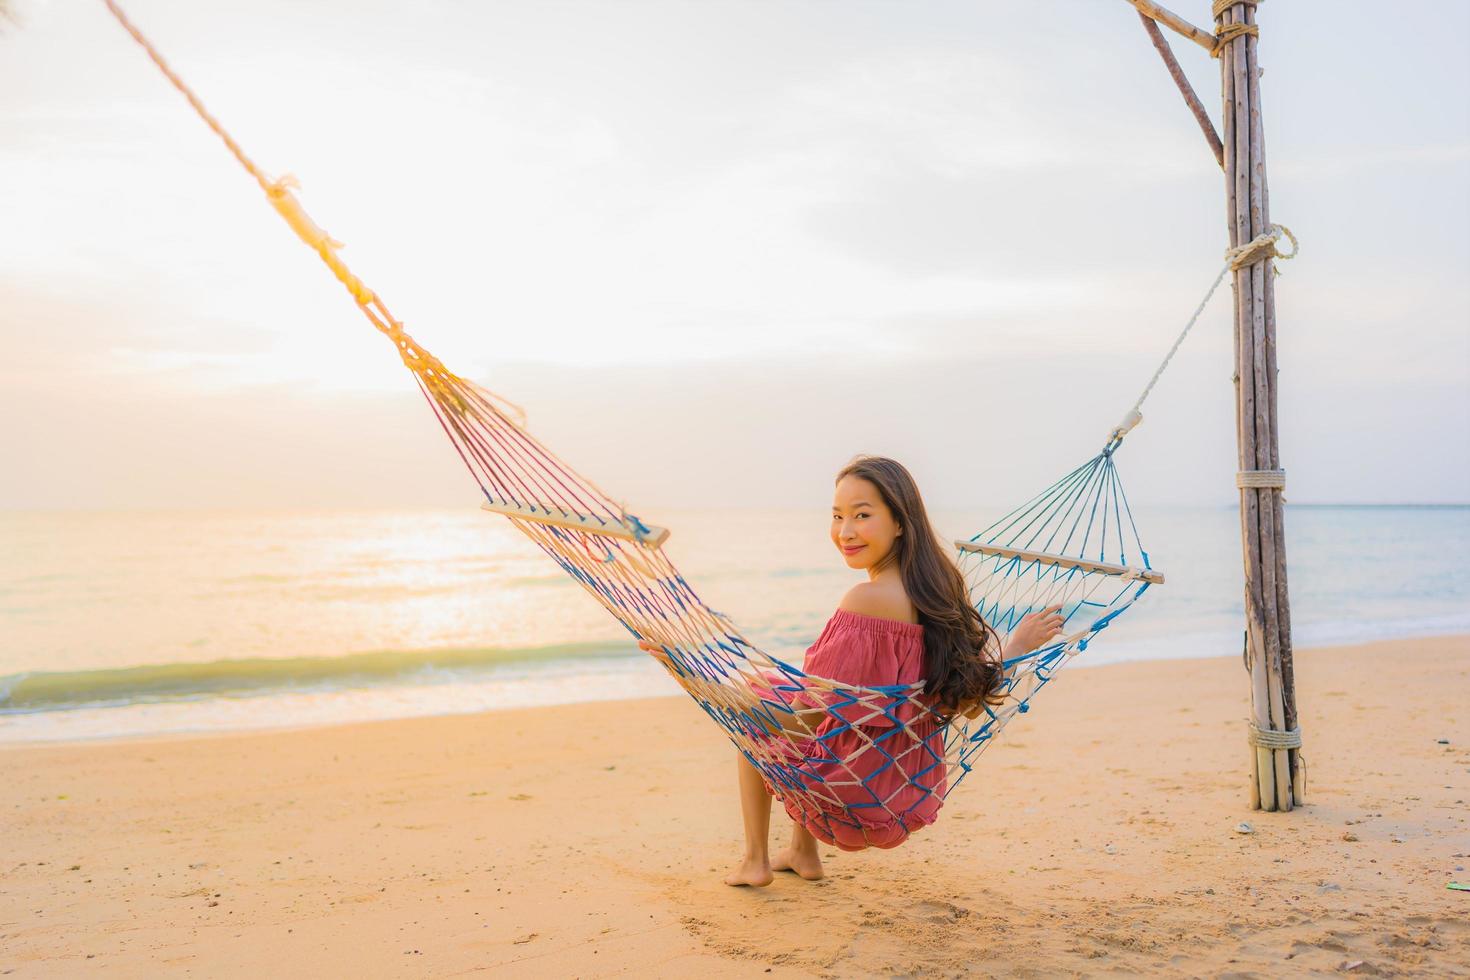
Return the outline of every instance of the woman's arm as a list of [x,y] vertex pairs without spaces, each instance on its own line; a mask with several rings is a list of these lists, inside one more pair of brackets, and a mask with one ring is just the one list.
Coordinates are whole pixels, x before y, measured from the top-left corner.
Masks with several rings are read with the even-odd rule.
[[[777,728],[800,735],[812,735],[817,727],[829,713],[825,707],[810,707],[792,703],[789,712],[778,706],[769,705],[752,696],[742,687],[731,685],[728,690],[737,692],[738,696],[750,698],[746,705],[746,714],[773,735]],[[673,665],[662,647],[640,640],[638,646],[672,670]],[[770,725],[773,719],[776,727]]]
[[[1048,642],[1061,632],[1064,619],[1060,614],[1061,605],[1055,605],[1028,614],[1019,621],[1003,645],[1000,656],[1004,662],[1033,651]],[[970,720],[977,719],[985,709],[985,704],[973,704],[968,706],[963,705],[957,713]]]

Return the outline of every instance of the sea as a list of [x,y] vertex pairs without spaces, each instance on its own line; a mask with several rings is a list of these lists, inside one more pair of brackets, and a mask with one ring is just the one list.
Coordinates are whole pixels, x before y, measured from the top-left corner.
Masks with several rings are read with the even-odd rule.
[[[465,713],[680,694],[678,686],[588,594],[517,530],[492,513],[463,510],[0,513],[0,742],[49,742],[300,727],[401,717]],[[1470,632],[1470,506],[1286,506],[1286,530],[1295,648]],[[674,531],[665,548],[695,591],[764,650],[798,665],[846,589],[859,580],[827,538],[827,513],[789,510],[680,510],[639,515]],[[1109,626],[1067,670],[1127,661],[1240,655],[1243,643],[1243,584],[1239,511],[1232,505],[1211,508],[1135,507],[1142,543],[1165,580]],[[944,539],[969,538],[1001,511],[932,513]]]

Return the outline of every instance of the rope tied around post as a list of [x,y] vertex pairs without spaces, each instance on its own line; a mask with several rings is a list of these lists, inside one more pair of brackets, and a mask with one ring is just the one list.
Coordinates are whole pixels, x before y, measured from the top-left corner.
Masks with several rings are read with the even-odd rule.
[[1259,36],[1259,26],[1252,24],[1237,23],[1220,26],[1215,33],[1215,42],[1211,52],[1211,57],[1219,58],[1230,41],[1242,36]]
[[[1149,381],[1122,421],[1109,432],[1107,443],[1111,449],[1121,442],[1122,438],[1142,421],[1141,406],[1153,389],[1227,274],[1259,261],[1289,260],[1299,253],[1299,243],[1290,229],[1282,225],[1272,224],[1269,230],[1241,246],[1227,249],[1224,254],[1224,265]],[[1284,487],[1284,471],[1249,471],[1281,475],[1250,477],[1246,479],[1277,481],[1260,483],[1240,483],[1241,476],[1237,476],[1237,486]],[[1291,253],[1283,253],[1276,246],[1283,234],[1292,243]],[[1235,0],[1239,2],[1253,3],[1257,0]]]
[[[1278,259],[1287,260],[1295,257],[1300,247],[1293,233],[1285,226],[1273,224],[1268,231],[1242,246],[1227,249],[1224,255],[1225,264],[1136,401],[1125,417],[1107,436],[1110,446],[1118,441],[1142,420],[1141,407],[1225,277],[1230,272],[1264,259]],[[1280,252],[1275,246],[1283,234],[1292,242],[1293,250],[1289,253]],[[1238,2],[1255,2],[1255,0],[1238,0]]]
[[1256,726],[1253,721],[1248,721],[1248,742],[1251,746],[1264,748],[1270,750],[1295,750],[1301,766],[1302,784],[1302,796],[1305,797],[1307,778],[1307,761],[1300,750],[1302,746],[1302,736],[1300,727],[1286,731],[1263,729]]
[[[1223,24],[1217,27],[1214,36],[1215,40],[1210,52],[1211,58],[1219,58],[1231,40],[1245,36],[1259,36],[1259,25],[1240,22],[1231,24]],[[1261,0],[1216,0],[1212,5],[1212,14],[1215,19],[1220,19],[1226,10],[1236,5],[1255,7]]]
[[1253,722],[1249,722],[1248,740],[1251,745],[1272,749],[1294,749],[1302,747],[1302,739],[1300,727],[1287,731],[1282,731],[1258,728]]
[[[1263,260],[1290,260],[1299,253],[1299,242],[1289,228],[1273,223],[1267,232],[1257,236],[1246,244],[1225,250],[1225,259],[1229,270],[1234,271]],[[1282,253],[1276,246],[1283,234],[1292,243],[1292,252]]]
[[1285,483],[1285,469],[1271,469],[1269,470],[1245,470],[1237,472],[1235,480],[1237,487],[1243,489],[1284,489]]
[[1219,19],[1226,10],[1233,6],[1237,5],[1254,7],[1258,5],[1261,0],[1214,0],[1211,10],[1213,19]]

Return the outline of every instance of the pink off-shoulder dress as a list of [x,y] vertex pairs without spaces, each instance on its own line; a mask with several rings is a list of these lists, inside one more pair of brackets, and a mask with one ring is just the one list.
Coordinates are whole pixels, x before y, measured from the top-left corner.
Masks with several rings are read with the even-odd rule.
[[[777,706],[826,707],[828,711],[810,737],[791,733],[759,737],[771,760],[757,766],[771,793],[781,799],[788,814],[820,840],[846,850],[894,847],[936,819],[945,794],[944,730],[922,706],[900,697],[860,703],[849,693],[800,689],[801,680],[763,669],[768,686],[752,684],[757,694]],[[838,609],[806,654],[803,673],[845,684],[866,687],[909,685],[924,680],[923,626]]]

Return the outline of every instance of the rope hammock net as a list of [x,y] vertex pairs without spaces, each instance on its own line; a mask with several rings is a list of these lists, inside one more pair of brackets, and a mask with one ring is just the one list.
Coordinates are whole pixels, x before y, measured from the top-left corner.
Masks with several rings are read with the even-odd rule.
[[[908,832],[928,822],[915,814],[935,808],[970,773],[978,756],[1070,659],[1163,577],[1149,566],[1114,461],[1114,452],[1140,417],[1137,404],[1094,457],[973,537],[955,543],[972,601],[1002,639],[1030,612],[1061,604],[1064,632],[1045,646],[1005,661],[999,702],[939,726],[923,697],[922,684],[862,688],[815,676],[764,652],[744,636],[732,620],[704,603],[661,548],[669,532],[645,523],[555,455],[527,430],[519,408],[452,372],[410,337],[376,294],[346,268],[333,241],[301,208],[290,177],[274,180],[264,175],[112,0],[103,2],[261,187],[274,208],[328,266],[372,324],[390,338],[438,421],[485,496],[484,509],[504,515],[640,640],[661,647],[672,676],[761,773],[777,798],[827,839],[897,822]],[[1272,248],[1279,231],[1228,254],[1225,271]],[[884,796],[873,789],[875,776],[890,769],[901,775],[897,789]],[[840,755],[830,749],[842,732],[856,748]],[[820,726],[798,709],[824,706]]]

